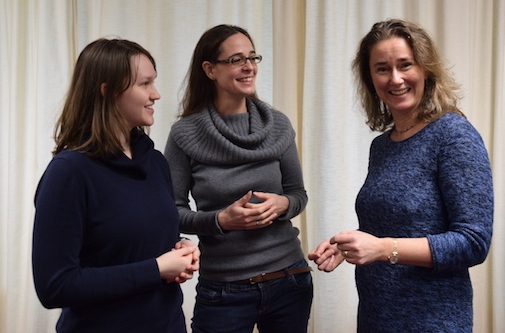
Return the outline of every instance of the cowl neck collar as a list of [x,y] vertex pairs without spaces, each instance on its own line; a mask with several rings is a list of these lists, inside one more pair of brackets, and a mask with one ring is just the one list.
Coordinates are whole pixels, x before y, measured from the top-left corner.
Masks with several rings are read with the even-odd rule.
[[145,179],[147,176],[147,169],[149,165],[148,161],[150,158],[151,154],[154,150],[154,143],[145,133],[141,133],[132,137],[131,148],[132,146],[132,159],[128,158],[125,154],[120,154],[117,158],[104,160],[105,164],[123,174],[136,179]]
[[278,111],[272,110],[270,106],[264,102],[247,99],[247,113],[228,116],[221,116],[212,104],[200,112],[181,119],[172,129],[172,134],[176,143],[192,158],[200,162],[210,164],[233,164],[253,162],[279,158],[293,141],[295,134],[286,116]]

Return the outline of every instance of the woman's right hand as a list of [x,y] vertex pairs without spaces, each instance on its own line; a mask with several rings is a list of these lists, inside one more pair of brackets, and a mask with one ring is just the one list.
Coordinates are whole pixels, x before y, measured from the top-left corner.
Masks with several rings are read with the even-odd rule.
[[251,190],[248,193],[225,209],[217,214],[218,223],[223,230],[246,230],[257,229],[269,226],[278,215],[275,211],[276,209],[269,200],[261,203],[255,204],[248,203],[253,194]]
[[193,260],[193,252],[198,248],[195,246],[189,246],[187,247],[183,247],[179,249],[174,249],[170,251],[163,254],[156,259],[160,273],[162,279],[168,282],[174,282],[181,273],[186,271],[187,267],[191,267]]

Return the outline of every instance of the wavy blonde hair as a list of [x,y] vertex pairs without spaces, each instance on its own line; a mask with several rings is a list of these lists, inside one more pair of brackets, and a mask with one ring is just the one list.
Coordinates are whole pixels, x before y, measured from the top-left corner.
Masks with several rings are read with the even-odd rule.
[[418,120],[430,122],[437,119],[450,111],[464,116],[458,107],[460,98],[459,93],[460,85],[451,77],[440,56],[431,37],[423,28],[413,23],[397,19],[392,19],[375,23],[370,31],[361,41],[355,58],[352,63],[352,67],[357,83],[358,95],[365,110],[367,118],[367,124],[372,130],[383,131],[390,129],[394,122],[391,113],[386,105],[377,96],[372,80],[369,61],[372,48],[379,42],[392,38],[403,38],[412,49],[416,63],[424,69],[426,76],[424,93],[419,107]]

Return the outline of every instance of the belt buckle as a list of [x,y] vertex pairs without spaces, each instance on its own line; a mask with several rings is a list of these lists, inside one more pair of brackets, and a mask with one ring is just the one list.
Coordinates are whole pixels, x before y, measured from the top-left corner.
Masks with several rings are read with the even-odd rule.
[[[254,277],[249,278],[249,283],[252,285],[256,284],[263,281],[263,279],[266,274],[267,273],[262,273],[261,275]],[[254,280],[258,278],[258,279],[262,279],[260,281],[256,281]]]

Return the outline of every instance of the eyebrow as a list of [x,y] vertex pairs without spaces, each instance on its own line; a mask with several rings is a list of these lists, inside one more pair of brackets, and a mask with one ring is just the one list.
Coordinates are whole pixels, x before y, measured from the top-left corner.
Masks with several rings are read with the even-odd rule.
[[154,81],[157,77],[157,73],[156,71],[155,75],[153,75],[141,76],[137,74],[136,79],[136,81],[145,81],[143,80]]
[[[399,62],[414,61],[414,59],[410,57],[402,57],[404,58],[400,58],[396,61],[397,63]],[[375,63],[371,66],[373,67],[387,65],[388,63],[388,61],[379,61]]]
[[[240,55],[244,55],[244,53],[243,52],[240,52],[233,54],[227,57],[228,58],[230,58],[234,56]],[[249,55],[254,54],[256,54],[256,52],[257,51],[253,50],[249,52]]]

